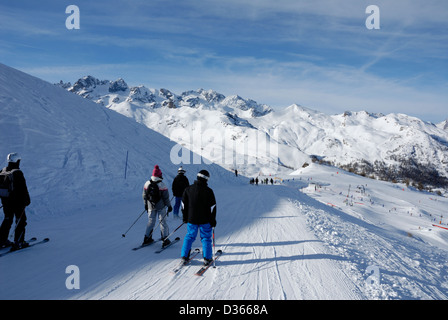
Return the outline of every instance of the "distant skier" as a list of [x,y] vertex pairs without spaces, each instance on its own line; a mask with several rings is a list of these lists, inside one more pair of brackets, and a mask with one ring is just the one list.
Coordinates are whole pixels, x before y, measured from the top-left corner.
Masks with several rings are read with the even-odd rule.
[[[165,218],[172,209],[169,197],[169,191],[165,184],[162,182],[163,178],[162,173],[158,165],[155,166],[150,180],[146,181],[143,190],[143,197],[145,208],[148,213],[148,221],[144,238],[143,244],[149,244],[154,241],[152,237],[154,227],[156,222],[156,218],[158,217],[160,222],[161,235],[163,243],[162,246],[166,246],[172,242],[167,238],[169,234],[169,228]],[[165,210],[167,206],[168,211]]]
[[204,264],[209,264],[212,260],[212,235],[213,229],[216,225],[216,202],[213,190],[207,185],[210,176],[209,172],[205,170],[201,170],[197,175],[197,179],[194,184],[185,189],[182,199],[183,222],[188,223],[187,228],[187,233],[184,239],[181,256],[184,261],[188,261],[192,245],[196,238],[199,229],[202,243]]
[[178,174],[173,181],[172,186],[172,191],[175,198],[175,201],[173,214],[175,218],[179,218],[179,209],[181,205],[183,192],[190,184],[188,178],[184,175],[186,171],[181,167],[178,170]]
[[[12,172],[13,189],[8,196],[5,195],[1,198],[4,212],[4,219],[0,227],[0,246],[12,246],[10,250],[15,250],[29,246],[29,245],[25,240],[25,227],[27,224],[27,218],[25,212],[25,208],[30,205],[30,198],[23,172],[19,169],[21,158],[18,153],[10,153],[7,157],[8,166],[2,169],[1,173]],[[15,216],[16,221],[16,225],[14,233],[14,243],[11,243],[7,238]]]

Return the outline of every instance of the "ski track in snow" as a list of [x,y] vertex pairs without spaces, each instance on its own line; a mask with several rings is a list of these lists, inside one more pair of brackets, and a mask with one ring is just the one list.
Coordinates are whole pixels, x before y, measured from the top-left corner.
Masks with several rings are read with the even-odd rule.
[[[356,289],[356,285],[345,277],[337,263],[339,257],[327,253],[322,243],[306,230],[304,217],[297,205],[272,191],[286,192],[293,196],[298,192],[275,186],[248,186],[238,188],[233,192],[221,190],[217,195],[219,205],[216,248],[224,251],[223,256],[216,263],[216,268],[211,268],[201,277],[194,276],[194,272],[200,267],[201,261],[194,260],[190,266],[184,268],[174,276],[169,273],[170,269],[176,265],[178,260],[155,260],[153,265],[130,273],[118,281],[110,281],[105,291],[85,296],[81,295],[76,298],[103,299],[255,299],[274,299],[278,300],[289,299],[356,299],[363,298]],[[172,257],[180,254],[180,244],[169,249]],[[270,208],[272,201],[268,196],[275,196],[276,207]],[[249,192],[247,197],[237,197],[242,191]],[[316,282],[317,275],[321,275],[325,278]],[[200,246],[201,242],[197,238],[195,245]]]

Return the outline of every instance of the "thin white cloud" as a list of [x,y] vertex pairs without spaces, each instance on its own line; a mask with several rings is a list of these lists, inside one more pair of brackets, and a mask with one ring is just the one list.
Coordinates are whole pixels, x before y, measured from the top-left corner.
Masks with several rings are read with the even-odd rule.
[[58,31],[54,23],[49,23],[49,21],[56,21],[60,18],[62,22],[60,26],[65,26],[64,21],[65,23],[64,12],[57,16],[52,13],[43,12],[39,12],[28,10],[26,6],[13,8],[9,7],[5,4],[0,4],[0,33],[6,34],[26,36],[31,37],[50,36],[54,36],[58,34]]

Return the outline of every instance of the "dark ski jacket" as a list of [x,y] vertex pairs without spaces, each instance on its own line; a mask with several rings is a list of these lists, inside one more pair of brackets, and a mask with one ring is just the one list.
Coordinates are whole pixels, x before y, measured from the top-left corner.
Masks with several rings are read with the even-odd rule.
[[210,223],[212,227],[216,227],[216,202],[213,190],[209,188],[206,182],[201,179],[197,179],[194,184],[186,188],[183,194],[182,201],[182,205],[183,221],[186,223],[197,224],[195,225]]
[[22,171],[16,167],[11,165],[9,165],[1,170],[2,172],[14,170],[13,175],[13,184],[14,188],[9,198],[2,198],[2,205],[7,208],[24,208],[28,206],[31,202],[24,175]]
[[172,185],[172,191],[174,196],[177,197],[182,197],[184,190],[190,185],[189,182],[188,178],[183,174],[178,174],[174,179]]

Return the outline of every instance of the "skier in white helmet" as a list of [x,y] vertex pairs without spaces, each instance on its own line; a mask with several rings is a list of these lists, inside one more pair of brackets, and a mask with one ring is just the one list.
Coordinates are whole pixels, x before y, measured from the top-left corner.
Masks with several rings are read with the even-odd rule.
[[178,174],[174,179],[172,185],[172,189],[173,195],[175,198],[175,202],[174,207],[173,214],[175,218],[179,218],[179,210],[181,205],[182,197],[184,190],[190,185],[188,179],[185,175],[185,171],[182,166],[178,170]]
[[[26,247],[29,245],[25,240],[25,227],[27,224],[27,219],[25,209],[30,203],[30,198],[23,172],[19,169],[21,158],[18,153],[10,153],[7,157],[8,164],[0,173],[0,180],[4,181],[7,174],[12,181],[12,190],[2,195],[1,199],[4,213],[4,219],[0,227],[0,246],[12,246],[11,250],[15,250]],[[11,243],[8,239],[9,232],[15,216],[16,222],[16,226],[14,232],[14,243]]]

